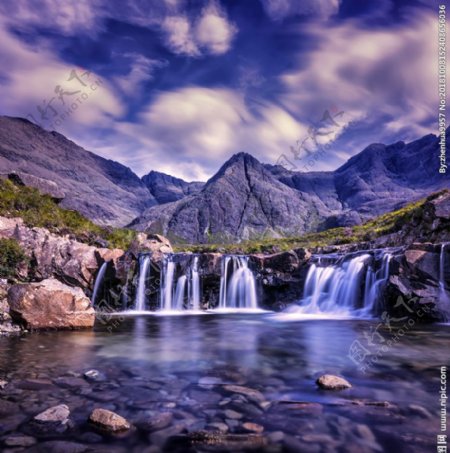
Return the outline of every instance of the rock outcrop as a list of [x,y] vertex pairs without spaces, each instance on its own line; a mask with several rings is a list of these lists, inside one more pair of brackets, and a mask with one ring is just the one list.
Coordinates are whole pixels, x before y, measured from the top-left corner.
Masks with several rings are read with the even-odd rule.
[[119,249],[98,248],[76,241],[65,235],[61,236],[51,233],[44,228],[30,228],[25,225],[22,219],[0,217],[0,238],[15,238],[29,258],[29,262],[18,271],[23,280],[37,281],[54,277],[71,286],[77,286],[88,292],[92,289],[96,273],[103,262],[108,261],[116,262],[124,252]]
[[80,288],[70,287],[55,279],[47,279],[37,283],[15,284],[8,290],[8,301],[10,308],[10,314],[13,320],[29,329],[73,329],[94,327],[95,313],[88,299]]

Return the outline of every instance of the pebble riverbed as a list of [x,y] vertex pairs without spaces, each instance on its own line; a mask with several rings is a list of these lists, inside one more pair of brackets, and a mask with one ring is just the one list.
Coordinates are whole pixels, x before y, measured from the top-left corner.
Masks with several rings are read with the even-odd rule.
[[[448,362],[449,326],[440,325],[414,328],[402,335],[397,342],[382,353],[372,367],[363,372],[360,364],[348,355],[357,341],[368,349],[393,333],[386,328],[379,330],[381,337],[372,336],[378,322],[347,320],[321,320],[285,321],[270,314],[246,315],[205,315],[116,317],[98,323],[94,331],[34,333],[0,339],[0,450],[4,452],[172,452],[237,451],[280,452],[411,452],[435,451],[440,426],[439,399],[440,366]],[[105,431],[89,422],[90,413],[97,408],[112,411],[125,418],[132,428],[115,433]],[[339,391],[320,390],[314,381],[326,373],[345,377],[353,388]],[[33,417],[57,405],[67,405],[62,422],[43,423]],[[372,339],[372,346],[365,343],[366,338]]]

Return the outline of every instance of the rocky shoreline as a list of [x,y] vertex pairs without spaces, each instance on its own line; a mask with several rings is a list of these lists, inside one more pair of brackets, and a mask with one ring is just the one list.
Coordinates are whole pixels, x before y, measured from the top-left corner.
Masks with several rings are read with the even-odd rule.
[[[30,228],[19,218],[0,217],[0,238],[14,238],[25,252],[27,259],[18,267],[14,281],[2,281],[0,295],[1,333],[19,332],[17,325],[27,329],[68,328],[84,328],[93,326],[96,315],[90,304],[96,278],[101,267],[105,265],[104,287],[100,296],[110,311],[128,308],[135,295],[138,261],[140,253],[150,253],[155,281],[160,281],[161,265],[165,255],[173,252],[170,242],[162,236],[139,233],[128,250],[102,248],[82,243],[67,235],[52,233],[44,228]],[[450,262],[450,247],[446,250],[445,245],[450,239],[450,194],[446,193],[424,206],[422,220],[414,225],[405,225],[401,230],[369,242],[307,249],[301,248],[270,254],[252,254],[247,258],[256,278],[261,307],[273,310],[280,310],[301,299],[307,272],[314,256],[349,255],[363,252],[373,254],[378,249],[395,246],[385,293],[386,307],[389,314],[401,317],[408,314],[405,310],[411,310],[405,305],[399,307],[397,303],[399,297],[406,299],[414,311],[426,306],[427,314],[422,321],[442,321],[447,315],[442,299],[442,282],[448,281],[448,267],[442,264]],[[200,276],[204,298],[201,302],[202,308],[212,308],[218,305],[222,253],[203,253],[198,255]],[[158,302],[158,291],[149,297],[156,308]],[[436,242],[432,243],[425,240],[430,238]]]

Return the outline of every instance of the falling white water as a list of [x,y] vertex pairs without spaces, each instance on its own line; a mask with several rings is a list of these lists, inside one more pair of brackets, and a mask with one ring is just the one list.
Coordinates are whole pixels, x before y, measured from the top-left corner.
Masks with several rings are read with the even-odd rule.
[[139,264],[138,285],[136,294],[136,298],[134,310],[137,311],[146,311],[146,303],[147,295],[146,297],[147,282],[149,275],[151,259],[149,255],[141,255],[139,258]]
[[108,262],[104,262],[100,268],[95,281],[91,300],[91,304],[94,306],[96,302],[99,290],[101,287],[103,283],[104,277],[107,267]]
[[444,304],[448,311],[450,311],[450,297],[446,289],[445,274],[445,262],[446,246],[450,243],[443,243],[441,246],[439,272],[439,296],[440,302]]
[[[190,255],[182,254],[179,255],[173,254],[165,256],[162,271],[161,303],[160,305],[163,312],[170,312],[177,313],[181,311],[185,312],[187,311],[194,312],[200,309],[201,292],[200,287],[200,279],[198,265],[198,257]],[[185,266],[181,265],[185,262]]]
[[164,259],[162,274],[162,281],[161,302],[161,306],[163,310],[169,311],[173,309],[172,305],[173,293],[173,283],[175,268],[175,264],[171,255]]
[[389,265],[392,255],[383,252],[381,268],[374,272],[374,258],[368,254],[363,254],[349,258],[344,257],[343,261],[338,261],[330,265],[320,266],[321,261],[319,256],[318,264],[312,264],[309,268],[305,283],[303,298],[299,305],[288,309],[288,313],[295,313],[301,315],[320,315],[362,317],[374,316],[380,309],[380,301],[382,297],[382,291],[389,277]]
[[[244,256],[224,256],[222,263],[222,269],[220,287],[219,309],[223,310],[228,309],[235,309],[258,310],[255,276],[248,266],[248,257]],[[228,273],[231,266],[231,274]]]
[[198,255],[194,257],[193,265],[191,269],[191,292],[192,292],[191,296],[192,306],[193,310],[200,310],[200,282],[198,266],[198,260],[199,262]]

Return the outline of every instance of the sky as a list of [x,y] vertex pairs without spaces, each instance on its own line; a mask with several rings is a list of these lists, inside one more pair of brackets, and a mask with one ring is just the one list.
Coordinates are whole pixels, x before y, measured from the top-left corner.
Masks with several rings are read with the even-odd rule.
[[249,152],[264,163],[279,164],[298,171],[333,170],[371,143],[407,142],[437,131],[437,2],[425,0],[200,0],[1,0],[0,9],[0,114],[25,117],[49,130],[56,130],[90,151],[125,164],[141,176],[154,169],[188,180],[208,180],[235,152]]

